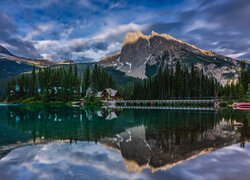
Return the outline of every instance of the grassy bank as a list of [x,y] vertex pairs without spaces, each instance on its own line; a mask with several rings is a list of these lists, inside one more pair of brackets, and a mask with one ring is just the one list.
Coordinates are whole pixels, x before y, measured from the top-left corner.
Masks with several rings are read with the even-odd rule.
[[[47,102],[42,100],[41,99],[32,97],[32,98],[21,99],[14,101],[8,102],[4,102],[4,104],[15,104],[32,105],[41,105],[64,106],[70,106],[74,105],[72,103],[73,101],[64,102],[60,101],[51,101]],[[102,106],[101,102],[98,98],[92,97],[90,97],[85,99],[84,104],[85,107],[98,107]]]
[[7,102],[5,103],[8,104],[17,104],[32,105],[45,105],[60,106],[72,106],[72,102],[70,100],[69,102],[55,101],[46,102],[42,100],[34,98],[28,98],[24,99],[20,99],[15,101]]

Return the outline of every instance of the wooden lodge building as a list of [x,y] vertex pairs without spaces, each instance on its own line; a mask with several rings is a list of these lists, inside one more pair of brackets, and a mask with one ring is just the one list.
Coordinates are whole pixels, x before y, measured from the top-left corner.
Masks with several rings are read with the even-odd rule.
[[93,96],[102,100],[121,100],[123,99],[119,93],[118,90],[115,90],[111,88],[107,88],[102,91],[97,92],[93,87],[89,87],[86,92],[86,97]]
[[97,93],[96,97],[101,99],[104,100],[122,100],[122,99],[118,91],[119,90],[115,90],[111,88],[107,88],[102,91],[98,92]]

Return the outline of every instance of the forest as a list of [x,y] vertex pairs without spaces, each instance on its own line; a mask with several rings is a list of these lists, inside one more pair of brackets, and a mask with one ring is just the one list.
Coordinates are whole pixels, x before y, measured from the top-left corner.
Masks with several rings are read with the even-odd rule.
[[222,86],[215,78],[206,76],[203,71],[198,69],[193,65],[191,65],[191,69],[184,65],[183,65],[178,61],[174,68],[168,66],[164,69],[160,69],[157,75],[151,78],[141,81],[135,82],[134,84],[133,99],[169,99],[192,98],[222,98],[226,100],[243,99],[247,91],[248,85],[250,82],[250,71],[244,62],[241,62],[241,71],[238,83],[235,84],[229,83],[225,86]]
[[110,75],[96,64],[91,72],[88,66],[81,77],[79,77],[77,66],[70,64],[68,70],[62,67],[58,68],[48,68],[39,69],[37,70],[34,66],[31,73],[23,74],[19,76],[8,81],[7,88],[7,101],[10,102],[32,98],[35,100],[40,100],[45,102],[58,101],[65,102],[77,100],[85,96],[85,92],[90,85],[98,91],[102,90],[107,87],[115,88],[115,84]]
[[221,86],[214,78],[210,78],[204,75],[204,73],[197,69],[192,65],[191,70],[189,70],[187,66],[182,66],[179,61],[176,64],[175,68],[171,68],[167,66],[165,69],[160,69],[157,75],[153,77],[140,82],[136,82],[134,86],[134,99],[164,99],[169,98],[198,97],[213,97],[218,96]]
[[103,68],[97,65],[91,70],[88,66],[83,73],[79,73],[76,65],[70,64],[67,70],[63,67],[53,68],[33,68],[32,72],[23,74],[8,81],[7,86],[7,90],[8,94],[7,99],[8,102],[13,102],[26,99],[31,98],[45,102],[58,101],[63,102],[76,101],[85,97],[86,91],[90,86],[97,91],[101,91],[106,88],[117,88],[124,99],[165,99],[198,98],[222,98],[226,100],[239,100],[243,99],[247,91],[250,80],[250,71],[244,62],[241,62],[241,71],[238,83],[234,84],[227,83],[226,87],[217,82],[215,78],[206,76],[204,73],[193,65],[189,68],[178,61],[174,67],[166,66],[165,70],[160,68],[157,74],[150,78],[144,80],[136,79],[129,83],[117,85],[110,74]]

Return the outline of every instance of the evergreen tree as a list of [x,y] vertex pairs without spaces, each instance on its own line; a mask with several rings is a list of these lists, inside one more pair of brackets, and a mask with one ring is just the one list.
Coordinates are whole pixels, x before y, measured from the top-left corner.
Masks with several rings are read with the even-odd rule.
[[153,77],[143,81],[135,82],[134,84],[133,99],[163,99],[170,98],[203,97],[213,97],[214,95],[215,89],[220,90],[221,88],[214,78],[207,77],[202,70],[196,70],[193,64],[190,71],[186,66],[181,66],[179,60],[176,64],[175,69],[166,66],[165,70],[160,68],[157,74]]
[[243,85],[240,83],[239,83],[236,88],[237,92],[237,99],[240,100],[244,100],[244,96],[245,96]]
[[46,102],[55,101],[61,101],[66,102],[80,99],[80,87],[86,88],[83,90],[85,91],[91,84],[95,84],[96,88],[97,86],[99,91],[109,87],[114,88],[115,84],[111,76],[109,76],[107,72],[96,65],[91,75],[89,67],[85,70],[83,77],[82,84],[78,75],[78,71],[77,66],[74,66],[74,71],[70,63],[68,70],[65,70],[63,67],[59,68],[46,68],[40,69],[36,72],[35,66],[30,74],[23,74],[9,81],[7,85],[8,101],[22,100],[31,97],[36,99],[40,99]]
[[31,75],[30,84],[30,96],[33,97],[37,95],[36,91],[37,93],[36,78],[36,69],[34,65],[33,68]]
[[89,88],[91,81],[89,65],[84,72],[83,74],[82,89],[82,95],[83,97],[86,93],[87,88]]
[[96,64],[95,63],[94,68],[91,75],[91,79],[93,88],[96,88],[94,89],[99,90],[99,83],[98,85],[99,81],[99,76],[98,65]]
[[248,84],[248,88],[246,93],[245,100],[248,102],[250,102],[250,84]]

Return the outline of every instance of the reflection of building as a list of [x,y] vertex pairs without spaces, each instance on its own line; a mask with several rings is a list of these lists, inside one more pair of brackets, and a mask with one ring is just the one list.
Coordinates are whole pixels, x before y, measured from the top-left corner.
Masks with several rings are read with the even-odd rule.
[[103,117],[107,120],[117,119],[118,118],[116,114],[116,112],[112,111],[110,112],[106,111],[108,112],[102,111],[97,111],[98,118],[99,117]]

